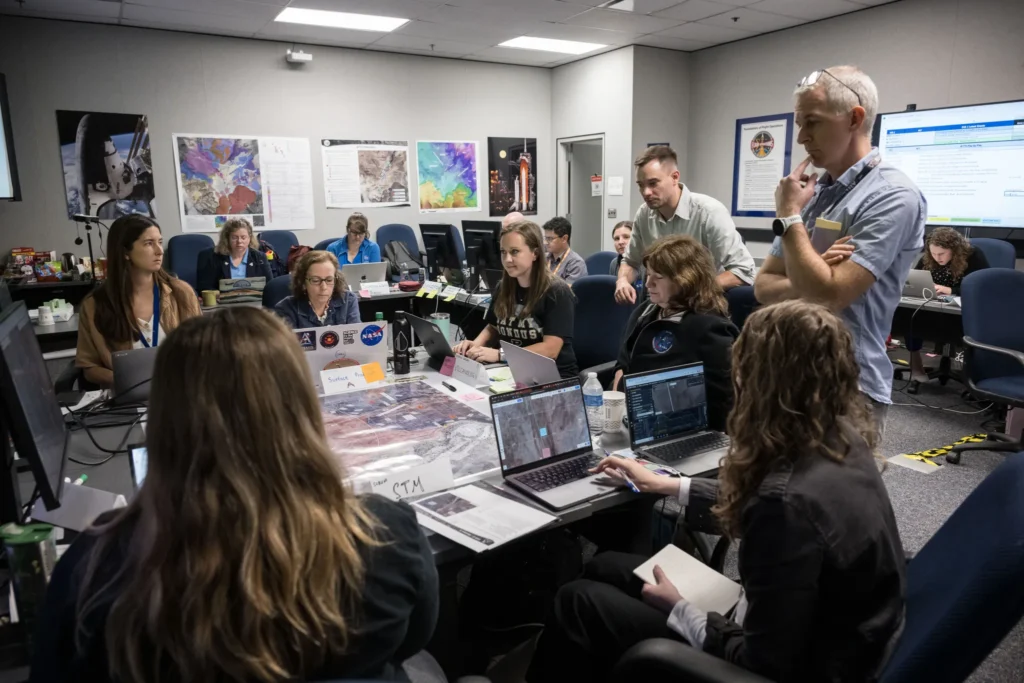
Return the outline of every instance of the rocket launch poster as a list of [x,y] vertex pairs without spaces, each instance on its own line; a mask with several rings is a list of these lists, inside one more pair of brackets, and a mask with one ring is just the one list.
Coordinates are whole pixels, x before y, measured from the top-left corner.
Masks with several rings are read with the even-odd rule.
[[490,216],[503,216],[511,212],[517,211],[527,215],[537,215],[537,184],[536,179],[537,157],[537,138],[488,137],[488,176]]

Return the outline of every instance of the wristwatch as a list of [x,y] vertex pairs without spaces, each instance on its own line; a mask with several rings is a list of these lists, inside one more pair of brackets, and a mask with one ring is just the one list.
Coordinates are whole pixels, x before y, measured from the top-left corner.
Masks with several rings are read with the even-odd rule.
[[787,217],[779,218],[775,218],[772,224],[774,234],[780,237],[784,236],[785,234],[792,225],[803,222],[801,215],[793,215]]
[[499,348],[499,361],[501,362],[505,362],[505,354],[504,349]]

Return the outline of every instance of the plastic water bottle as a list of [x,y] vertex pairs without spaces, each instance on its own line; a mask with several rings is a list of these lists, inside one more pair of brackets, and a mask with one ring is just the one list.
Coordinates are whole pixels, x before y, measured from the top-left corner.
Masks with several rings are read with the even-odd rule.
[[603,430],[604,419],[603,398],[603,388],[599,381],[595,372],[589,372],[587,380],[582,389],[583,392],[590,432],[592,436],[599,436]]

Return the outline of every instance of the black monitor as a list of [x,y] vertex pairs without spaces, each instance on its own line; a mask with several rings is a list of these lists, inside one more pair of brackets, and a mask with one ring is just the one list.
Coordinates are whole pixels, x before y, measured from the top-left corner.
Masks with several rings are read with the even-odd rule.
[[428,280],[437,281],[441,273],[441,269],[446,268],[461,272],[462,265],[454,238],[455,232],[454,226],[447,224],[419,224],[427,258]]
[[[48,510],[59,508],[63,482],[66,452],[66,430],[64,420],[24,302],[17,302],[0,313],[0,414],[4,431],[8,432],[19,457],[29,463],[41,499]],[[5,499],[11,491],[20,508],[16,469],[11,462],[7,462],[2,473]],[[10,521],[11,507],[5,500],[2,522]]]
[[480,273],[484,270],[501,270],[500,241],[501,221],[463,221],[462,225],[467,263],[471,272],[470,291],[477,290]]
[[5,76],[0,73],[0,200],[8,200],[17,201],[21,200],[21,194],[17,164],[15,159],[14,142],[9,103],[7,93]]

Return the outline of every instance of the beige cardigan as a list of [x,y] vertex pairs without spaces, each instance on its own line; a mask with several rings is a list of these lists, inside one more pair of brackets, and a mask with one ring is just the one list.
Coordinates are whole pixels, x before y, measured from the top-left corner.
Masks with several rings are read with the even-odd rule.
[[[113,382],[111,351],[131,350],[134,342],[126,342],[110,346],[95,325],[95,299],[89,295],[82,303],[79,313],[79,326],[75,366],[86,371],[87,379],[109,388]],[[171,280],[171,287],[162,285],[160,311],[160,326],[168,334],[184,320],[202,314],[197,298],[190,285],[176,278]],[[188,293],[191,306],[185,311],[179,311],[177,302],[172,293],[171,288]]]

